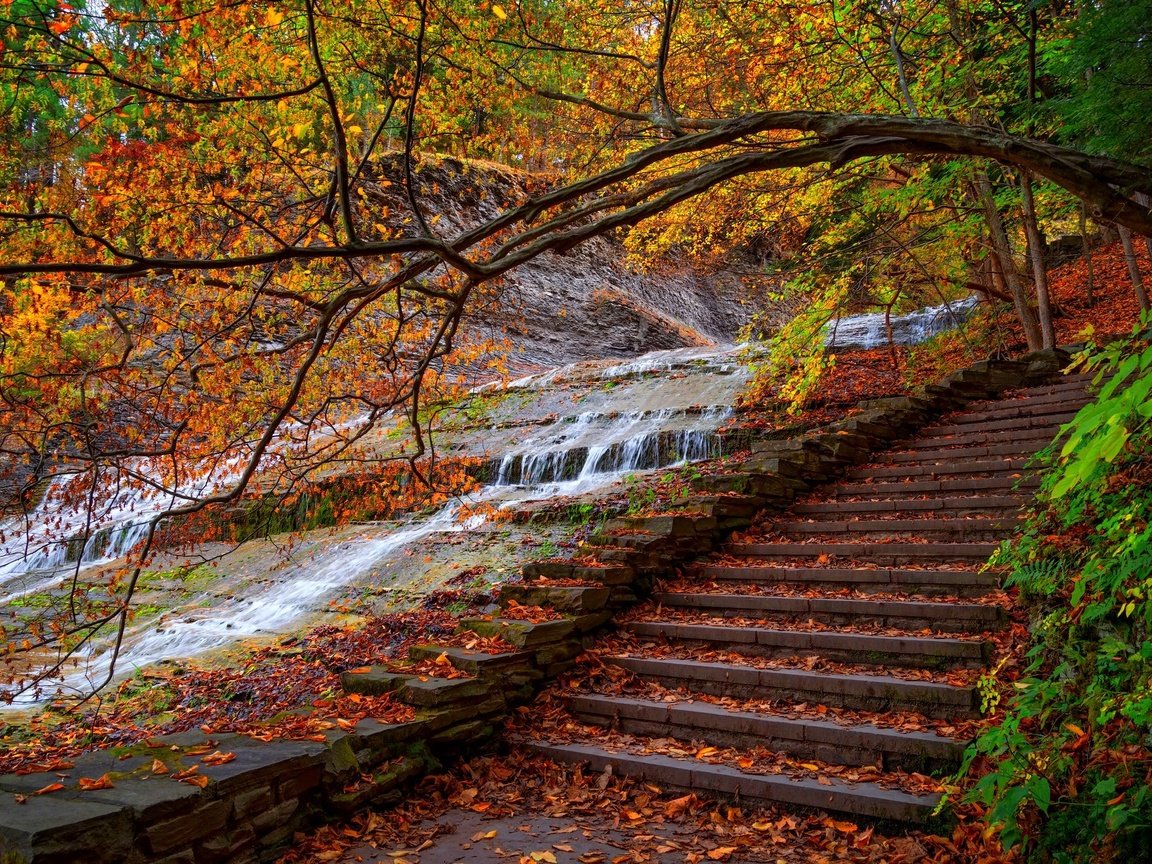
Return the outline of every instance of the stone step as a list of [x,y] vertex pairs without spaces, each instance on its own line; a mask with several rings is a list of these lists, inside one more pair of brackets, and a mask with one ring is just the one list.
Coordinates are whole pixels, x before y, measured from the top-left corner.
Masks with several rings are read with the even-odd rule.
[[957,418],[950,422],[923,427],[917,437],[926,437],[959,434],[978,431],[987,433],[997,431],[1050,429],[1054,434],[1058,426],[1071,420],[1075,415],[1076,411],[1068,411],[1055,414],[1038,417],[1024,417],[993,420],[985,420],[962,422]]
[[804,702],[868,711],[915,710],[928,716],[947,719],[961,718],[968,719],[978,717],[978,697],[974,687],[962,687],[932,681],[912,680],[891,676],[816,672],[801,669],[757,668],[753,666],[691,660],[626,657],[604,657],[605,661],[621,667],[645,679],[655,680],[671,688],[682,687],[719,696]]
[[863,519],[842,521],[792,521],[771,523],[773,528],[786,535],[799,538],[815,535],[825,536],[836,539],[858,537],[884,538],[899,535],[914,535],[919,537],[952,538],[971,540],[999,539],[1012,533],[1024,518],[1021,514],[1006,517],[992,518],[973,517],[960,518]]
[[939,801],[937,795],[916,795],[870,783],[850,783],[827,776],[822,784],[814,778],[795,778],[780,774],[776,775],[747,774],[729,766],[710,764],[696,760],[683,760],[659,754],[611,751],[585,744],[557,744],[531,741],[524,743],[530,750],[559,762],[587,765],[593,774],[609,770],[618,775],[632,777],[663,786],[745,800],[815,808],[862,817],[894,821],[921,822],[929,817]]
[[883,456],[886,465],[935,465],[943,463],[958,463],[974,460],[984,460],[997,457],[1018,458],[1028,458],[1033,456],[1041,449],[1042,445],[1033,446],[1031,442],[1025,442],[986,446],[948,446],[948,439],[934,439],[942,442],[944,446],[904,451],[890,452]]
[[852,497],[867,496],[892,500],[902,500],[915,496],[936,493],[979,493],[988,491],[1007,492],[1017,491],[1028,498],[1040,484],[1040,479],[1034,475],[999,474],[995,476],[939,479],[924,479],[884,482],[852,482],[836,484],[830,488],[830,494],[837,497]]
[[636,636],[690,645],[708,646],[751,656],[778,657],[820,657],[837,662],[871,665],[942,669],[957,667],[984,667],[990,659],[992,645],[982,641],[911,635],[888,636],[830,630],[825,631],[799,630],[658,621],[635,621],[623,626]]
[[569,701],[569,709],[582,721],[636,735],[669,736],[687,741],[703,741],[709,745],[741,748],[762,747],[803,759],[816,759],[833,764],[856,765],[880,765],[884,770],[900,769],[924,773],[952,769],[962,758],[965,743],[932,732],[906,731],[866,724],[847,726],[826,720],[798,719],[761,712],[737,711],[707,702],[687,701],[669,703],[624,697],[589,694],[573,696]]
[[817,543],[765,543],[749,542],[729,544],[727,551],[732,555],[773,560],[814,558],[820,556],[883,564],[912,560],[977,562],[986,560],[1000,545],[993,542],[947,543],[942,542],[912,543],[821,542]]
[[997,431],[973,431],[947,435],[920,436],[912,440],[903,442],[899,445],[902,452],[965,446],[991,446],[1013,444],[1027,444],[1034,451],[1039,451],[1054,438],[1058,427],[1019,430]]
[[1077,411],[1090,400],[1083,390],[1045,396],[1004,400],[989,404],[982,407],[957,413],[947,418],[946,423],[968,424],[1031,417],[1040,418]]
[[723,581],[747,583],[790,584],[811,588],[852,589],[864,591],[895,591],[926,596],[939,595],[980,596],[999,587],[1000,579],[995,573],[969,570],[825,567],[741,566],[706,564],[695,568],[692,572],[703,577]]
[[541,606],[576,614],[600,611],[608,604],[611,596],[611,589],[607,587],[575,586],[542,586],[531,583],[504,583],[500,590],[500,606],[505,611],[512,602],[527,606]]
[[1012,514],[1020,510],[1023,504],[1031,497],[1023,494],[1017,497],[1000,495],[895,499],[852,501],[839,501],[794,505],[791,509],[793,513],[814,519],[833,518],[849,513],[897,513],[928,512],[952,514],[961,513],[999,513]]
[[1072,391],[1083,390],[1091,385],[1095,373],[1076,373],[1078,374],[1062,375],[1047,383],[1021,388],[1016,391],[1021,397],[1029,398]]
[[659,605],[670,608],[692,610],[700,613],[729,617],[754,618],[761,614],[802,616],[807,619],[828,623],[876,624],[883,626],[916,629],[927,627],[955,632],[987,630],[1004,626],[1007,620],[1006,612],[998,606],[982,604],[824,597],[758,595],[719,593],[656,592],[651,599]]
[[931,480],[985,477],[1012,477],[1020,475],[1029,469],[1028,459],[991,458],[971,460],[952,464],[943,462],[926,465],[890,465],[884,464],[872,465],[865,468],[853,468],[843,473],[847,480],[888,480],[899,478],[912,482],[916,480]]
[[541,561],[526,563],[521,570],[525,580],[548,579],[574,579],[609,586],[630,585],[634,579],[636,574],[629,566],[609,565],[595,566],[567,561]]

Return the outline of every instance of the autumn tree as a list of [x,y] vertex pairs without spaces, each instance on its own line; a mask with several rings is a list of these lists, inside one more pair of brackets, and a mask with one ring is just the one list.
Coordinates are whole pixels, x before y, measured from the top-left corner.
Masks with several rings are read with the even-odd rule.
[[[986,60],[1028,42],[1025,7],[944,2],[913,13],[898,5],[824,4],[801,10],[769,3],[520,4],[256,2],[100,3],[10,0],[0,4],[0,157],[0,272],[6,288],[0,320],[0,449],[15,502],[27,510],[48,481],[89,513],[109,489],[133,487],[158,502],[124,568],[108,584],[29,632],[8,635],[13,653],[54,651],[57,662],[109,628],[122,640],[135,587],[164,527],[234,504],[251,488],[286,497],[342,460],[398,459],[422,476],[431,471],[427,406],[460,393],[462,362],[494,356],[466,324],[469,308],[498,297],[500,276],[534,257],[564,253],[592,237],[619,235],[641,259],[672,249],[712,255],[775,242],[839,269],[859,249],[878,298],[895,301],[910,286],[966,283],[981,219],[1002,212],[1012,171],[1139,234],[1152,235],[1151,176],[1140,164],[1027,133],[1004,115],[1034,79]],[[522,170],[496,217],[450,226],[431,211],[422,162],[436,152],[499,161]],[[410,447],[369,458],[361,445],[374,427],[404,417],[412,431]],[[1023,316],[1034,301],[1012,287]]]

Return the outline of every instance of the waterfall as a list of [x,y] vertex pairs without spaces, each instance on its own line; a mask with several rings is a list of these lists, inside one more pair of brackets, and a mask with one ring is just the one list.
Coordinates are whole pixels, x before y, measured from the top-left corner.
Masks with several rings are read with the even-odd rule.
[[[505,449],[495,459],[491,483],[432,515],[400,526],[374,526],[330,540],[306,541],[271,577],[252,581],[222,597],[207,592],[191,597],[157,619],[131,627],[117,663],[121,672],[169,658],[187,657],[227,645],[243,637],[286,631],[350,584],[371,576],[432,534],[465,532],[480,527],[484,517],[461,515],[466,505],[485,503],[505,509],[536,501],[581,494],[613,483],[632,472],[667,467],[720,455],[718,428],[733,411],[728,404],[643,408],[642,404],[660,404],[665,392],[652,389],[661,383],[638,380],[637,376],[674,372],[682,385],[685,368],[703,374],[701,382],[683,395],[684,400],[713,396],[733,400],[741,382],[732,373],[732,350],[656,352],[623,364],[579,364],[547,373],[526,385],[535,393],[541,381],[585,381],[590,387],[584,398],[599,409],[548,415],[527,437],[512,443],[499,431],[491,434]],[[5,540],[0,547],[0,590],[6,598],[60,588],[62,572],[121,559],[141,540],[149,519],[177,498],[130,489],[109,496],[90,514],[67,514],[63,480],[44,497],[29,526],[12,521],[3,526]],[[65,689],[80,691],[103,679],[108,667],[107,647],[98,646],[82,662],[83,669],[61,681]],[[217,489],[234,475],[222,471],[178,492],[182,495]],[[615,378],[629,376],[642,393],[615,390]],[[571,405],[569,390],[562,390],[562,401]]]
[[[586,489],[617,479],[627,473],[697,461],[719,455],[717,428],[733,411],[727,406],[713,406],[691,415],[671,409],[625,412],[615,415],[582,413],[568,423],[560,422],[551,425],[501,458],[493,486],[536,487],[566,483]],[[551,490],[555,494],[563,494],[559,489]]]
[[976,294],[964,299],[922,309],[902,315],[892,315],[887,323],[883,312],[846,316],[829,323],[825,329],[825,345],[832,351],[863,350],[889,345],[889,324],[892,332],[891,341],[897,345],[914,345],[961,325],[973,314],[980,300]]

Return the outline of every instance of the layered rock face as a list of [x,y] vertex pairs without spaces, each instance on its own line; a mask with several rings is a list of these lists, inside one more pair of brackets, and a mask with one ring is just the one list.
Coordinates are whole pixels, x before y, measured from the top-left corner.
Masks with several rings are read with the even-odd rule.
[[[746,287],[735,274],[706,272],[685,263],[663,262],[658,270],[640,270],[627,265],[622,245],[613,238],[596,238],[563,255],[546,253],[508,273],[470,312],[470,329],[482,336],[504,341],[513,348],[509,362],[513,371],[551,367],[588,359],[635,356],[647,351],[732,342],[756,306],[748,300]],[[417,172],[417,202],[435,232],[446,238],[489,220],[524,197],[531,177],[500,166],[468,164],[449,158],[423,159]],[[386,221],[393,225],[415,225],[404,188],[399,158],[381,160],[374,168],[376,181],[368,186],[370,195],[388,215]]]

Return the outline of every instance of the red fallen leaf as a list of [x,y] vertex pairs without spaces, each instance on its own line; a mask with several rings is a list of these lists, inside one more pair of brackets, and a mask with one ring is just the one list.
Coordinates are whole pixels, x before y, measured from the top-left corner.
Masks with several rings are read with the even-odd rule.
[[105,774],[98,778],[79,778],[78,784],[81,791],[91,791],[115,788],[108,774]]
[[63,783],[56,782],[43,787],[32,794],[39,795],[47,794],[62,790],[65,788]]
[[63,760],[43,763],[32,763],[17,769],[14,773],[21,776],[34,773],[58,772],[68,770],[74,768],[74,763]]

